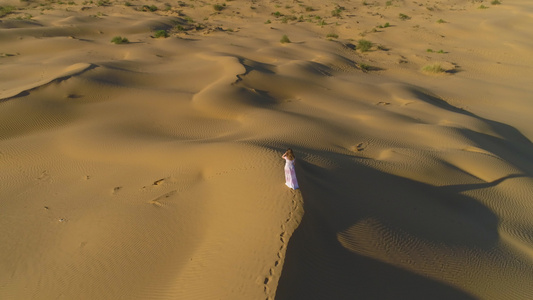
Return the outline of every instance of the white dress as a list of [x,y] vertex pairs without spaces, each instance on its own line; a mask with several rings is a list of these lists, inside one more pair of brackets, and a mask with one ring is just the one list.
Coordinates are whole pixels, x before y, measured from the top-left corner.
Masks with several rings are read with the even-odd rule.
[[298,189],[299,187],[298,182],[296,177],[295,168],[294,164],[295,160],[290,160],[286,158],[285,157],[286,162],[284,170],[285,170],[285,176],[286,182],[285,184],[290,188],[294,189]]

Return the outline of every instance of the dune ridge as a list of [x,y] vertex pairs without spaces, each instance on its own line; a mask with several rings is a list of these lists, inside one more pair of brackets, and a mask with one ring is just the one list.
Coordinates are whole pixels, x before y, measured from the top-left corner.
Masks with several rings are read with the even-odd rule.
[[[530,76],[533,64],[530,34],[533,6],[517,0],[507,0],[495,5],[487,1],[372,1],[335,3],[319,1],[193,1],[187,2],[137,1],[61,2],[8,0],[13,9],[0,17],[0,262],[0,299],[433,299],[530,299],[533,294],[533,232],[531,195],[533,191],[533,138]],[[282,154],[288,146],[295,150],[300,190],[291,191],[284,184]],[[129,43],[111,44],[114,36],[126,37]],[[371,43],[366,52],[361,39]],[[155,37],[163,30],[169,37]],[[280,42],[285,34],[291,43]]]

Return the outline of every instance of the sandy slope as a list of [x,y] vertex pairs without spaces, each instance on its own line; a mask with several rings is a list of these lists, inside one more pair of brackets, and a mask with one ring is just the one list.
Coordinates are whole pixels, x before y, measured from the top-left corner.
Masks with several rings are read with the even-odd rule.
[[[209,1],[160,2],[120,1],[97,2],[3,1],[0,6],[14,5],[15,9],[0,19],[0,299],[531,299],[533,295],[533,184],[532,105],[533,43],[533,6],[524,1],[507,0],[498,5],[485,1],[340,1],[229,1],[217,12]],[[282,152],[288,147],[295,149],[301,190],[291,191],[284,186]],[[438,63],[446,72],[435,74],[420,70],[425,66]],[[361,38],[373,42],[371,50],[363,53],[357,44]],[[116,45],[109,42],[115,36],[127,37],[131,43]],[[167,30],[169,38],[154,38],[156,30]],[[158,7],[158,11],[143,11],[143,5]],[[279,43],[286,34],[293,43]]]

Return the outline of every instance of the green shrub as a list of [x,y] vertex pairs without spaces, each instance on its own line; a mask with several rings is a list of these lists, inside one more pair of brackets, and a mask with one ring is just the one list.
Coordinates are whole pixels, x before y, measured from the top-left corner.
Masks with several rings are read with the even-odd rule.
[[214,4],[213,7],[214,10],[217,11],[222,11],[224,8],[224,6],[219,4]]
[[32,19],[33,16],[31,14],[25,13],[21,16],[19,16],[15,19],[20,20],[28,20]]
[[383,25],[380,25],[377,27],[381,28],[385,28],[390,27],[390,23],[388,22]]
[[391,6],[392,4],[392,0],[391,2],[390,0],[386,2],[386,6]]
[[444,73],[445,71],[446,70],[442,68],[440,64],[431,64],[423,67],[422,70],[429,73]]
[[155,38],[165,38],[169,37],[169,35],[167,31],[165,30],[157,30],[155,33]]
[[280,38],[280,42],[283,44],[284,43],[291,43],[291,42],[287,35],[283,35],[281,39]]
[[502,3],[498,0],[494,0],[490,3],[493,5],[499,5]]
[[329,38],[333,38],[337,39],[339,36],[337,34],[333,33],[330,33],[325,37]]
[[282,23],[287,23],[289,21],[294,21],[298,19],[297,17],[292,15],[287,15],[289,16],[284,16],[282,19]]
[[119,36],[116,36],[111,39],[111,41],[112,43],[117,44],[125,44],[129,43],[129,40],[127,38]]
[[359,66],[360,69],[365,72],[372,70],[372,66],[368,65],[369,64],[360,63]]
[[482,5],[477,8],[479,9],[487,9],[490,7]]
[[400,19],[403,20],[408,20],[412,18],[410,17],[409,16],[402,13],[400,13],[399,16]]
[[0,17],[3,17],[13,12],[16,8],[13,6],[7,5],[9,6],[0,6]]
[[373,44],[373,43],[367,40],[363,39],[361,39],[360,41],[359,39],[356,49],[358,49],[362,52],[366,52],[370,50],[372,48]]
[[149,6],[147,5],[143,5],[142,10],[145,11],[149,11],[154,12],[158,10],[158,8],[154,5]]
[[446,23],[446,21],[442,19],[437,20],[437,23],[442,24],[442,23]]
[[336,9],[332,11],[331,14],[331,15],[335,17],[340,17],[341,15],[339,14],[343,11],[340,9]]

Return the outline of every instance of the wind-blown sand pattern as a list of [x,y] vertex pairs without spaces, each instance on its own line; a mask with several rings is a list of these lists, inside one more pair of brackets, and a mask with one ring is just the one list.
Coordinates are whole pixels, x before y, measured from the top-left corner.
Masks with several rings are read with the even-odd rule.
[[[488,1],[315,1],[145,1],[7,1],[0,4],[0,299],[499,299],[533,299],[533,128],[530,121],[533,114],[533,39],[533,3],[516,0]],[[293,191],[285,187],[282,154],[288,146],[294,149],[300,190]],[[127,37],[129,43],[111,44],[115,36]],[[366,52],[361,39],[372,43]],[[155,37],[163,29],[169,37]],[[279,42],[285,34],[291,43]]]

